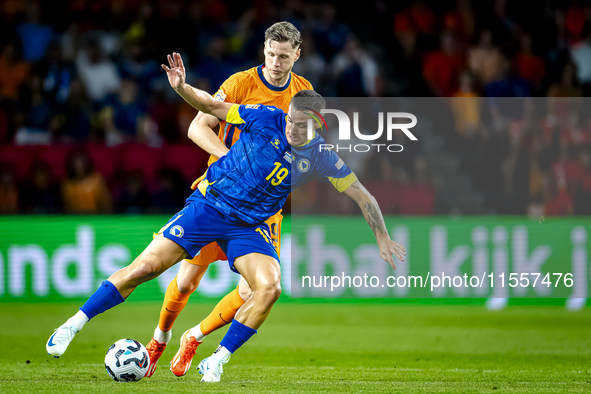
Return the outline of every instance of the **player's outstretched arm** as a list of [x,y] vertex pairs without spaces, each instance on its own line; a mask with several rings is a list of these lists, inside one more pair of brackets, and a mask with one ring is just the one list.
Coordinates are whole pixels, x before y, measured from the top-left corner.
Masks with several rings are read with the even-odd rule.
[[162,68],[166,71],[170,85],[185,101],[198,110],[215,116],[220,119],[226,119],[226,115],[233,104],[214,100],[210,94],[204,91],[194,88],[185,82],[186,74],[183,62],[179,53],[173,53],[173,55],[168,55],[168,60],[170,68],[163,64]]
[[188,134],[189,138],[197,145],[208,153],[218,158],[224,156],[229,150],[222,142],[215,133],[213,129],[219,122],[217,118],[214,116],[200,112],[194,119],[189,127]]
[[381,211],[375,199],[359,181],[357,180],[343,192],[353,199],[359,205],[368,224],[374,233],[379,247],[381,258],[387,262],[396,270],[396,266],[392,257],[393,253],[400,261],[404,261],[403,255],[406,255],[406,249],[401,245],[391,239],[387,231]]

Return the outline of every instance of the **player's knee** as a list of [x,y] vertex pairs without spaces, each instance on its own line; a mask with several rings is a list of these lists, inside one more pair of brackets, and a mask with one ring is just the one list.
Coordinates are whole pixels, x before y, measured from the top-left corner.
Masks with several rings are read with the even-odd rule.
[[158,276],[158,263],[154,256],[148,254],[143,255],[131,265],[128,275],[128,280],[133,283],[142,283]]
[[252,295],[252,289],[247,285],[245,285],[241,283],[238,288],[238,293],[240,297],[243,301],[247,301]]
[[183,294],[188,294],[192,293],[196,290],[197,286],[194,282],[185,278],[181,278],[177,276],[177,283],[178,291]]
[[279,277],[271,279],[272,278],[266,278],[258,283],[257,288],[257,292],[262,302],[269,304],[273,304],[278,299],[281,294],[281,288],[280,281]]

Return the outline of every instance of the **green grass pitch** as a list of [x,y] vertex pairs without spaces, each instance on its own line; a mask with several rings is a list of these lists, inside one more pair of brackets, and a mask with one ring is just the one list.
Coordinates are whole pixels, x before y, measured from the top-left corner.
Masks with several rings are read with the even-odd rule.
[[178,348],[179,336],[211,310],[212,303],[190,303],[178,319],[172,340],[161,359],[155,375],[136,383],[117,383],[111,380],[102,363],[108,346],[120,338],[132,338],[147,344],[157,321],[160,303],[130,301],[94,319],[77,336],[63,357],[55,360],[45,353],[45,343],[52,331],[76,310],[79,304],[0,304],[0,393],[22,392],[163,393],[235,392],[246,393],[277,392],[372,392],[533,393],[591,392],[591,308],[569,313],[561,306],[511,306],[500,312],[489,312],[481,305],[425,305],[390,301],[354,303],[279,302],[257,335],[235,354],[227,365],[220,384],[200,384],[195,367],[202,358],[211,354],[224,334],[225,328],[212,335],[200,346],[193,366],[186,376],[177,379],[168,369],[168,364]]

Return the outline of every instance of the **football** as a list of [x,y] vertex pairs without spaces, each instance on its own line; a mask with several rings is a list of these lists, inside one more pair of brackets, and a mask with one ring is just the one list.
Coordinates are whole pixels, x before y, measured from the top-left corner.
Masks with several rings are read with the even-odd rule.
[[120,382],[125,382],[138,381],[143,378],[149,367],[150,363],[148,352],[144,346],[137,341],[130,339],[121,339],[114,343],[108,350],[105,356],[105,366],[107,371],[114,380]]

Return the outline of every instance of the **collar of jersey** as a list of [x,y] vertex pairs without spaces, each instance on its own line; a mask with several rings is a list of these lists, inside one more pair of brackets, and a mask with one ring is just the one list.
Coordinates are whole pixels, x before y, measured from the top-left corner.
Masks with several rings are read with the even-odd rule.
[[306,143],[296,146],[296,148],[303,147],[307,145],[314,140],[317,136],[316,132],[314,130],[314,137],[306,142]]
[[280,87],[275,86],[269,83],[265,78],[263,74],[263,68],[264,64],[262,64],[257,67],[257,72],[261,81],[265,84],[265,86],[271,90],[276,91],[282,91],[286,90],[289,86],[291,81],[291,72],[289,73],[289,77],[287,82],[284,86]]

